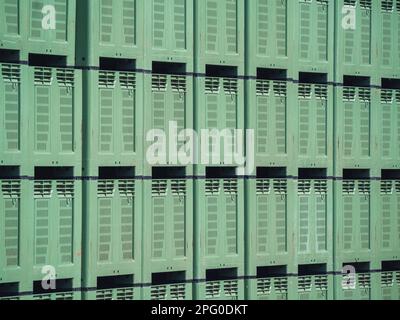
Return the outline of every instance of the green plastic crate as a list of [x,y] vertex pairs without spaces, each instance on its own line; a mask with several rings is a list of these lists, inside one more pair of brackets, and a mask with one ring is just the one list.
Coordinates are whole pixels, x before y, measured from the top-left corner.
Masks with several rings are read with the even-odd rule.
[[320,274],[322,275],[313,275],[301,276],[297,277],[297,296],[296,300],[333,300],[333,275]]
[[296,153],[295,157],[298,167],[322,167],[330,169],[333,167],[333,115],[334,106],[333,99],[333,89],[332,85],[313,83],[301,83],[293,85],[298,93],[293,92],[293,99],[297,94],[297,102],[293,102],[297,107],[293,116],[295,128],[294,141]]
[[[71,66],[75,65],[75,50],[76,18],[76,0],[20,0],[20,9],[25,11],[27,20],[28,28],[23,30],[23,40],[27,43],[22,47],[27,57],[29,53],[58,55],[67,57],[68,65]],[[48,29],[43,28],[43,20],[48,15],[41,12],[49,5],[54,7],[55,21],[55,29],[50,28]]]
[[335,233],[334,237],[335,241],[335,255],[336,263],[342,261],[367,261],[372,259],[377,254],[376,250],[377,248],[376,237],[378,217],[374,212],[381,211],[377,207],[377,203],[379,192],[379,182],[375,180],[370,180],[350,177],[348,178],[344,177],[343,180],[339,180],[335,182]]
[[23,37],[23,33],[27,27],[25,24],[27,19],[23,19],[23,13],[20,8],[20,1],[12,0],[5,0],[0,3],[0,48],[13,49],[21,49]]
[[206,63],[223,64],[239,64],[244,65],[244,36],[245,0],[207,0],[205,1],[195,1],[195,38],[196,48],[195,59],[197,63],[196,72],[201,72],[202,65]]
[[[196,299],[213,299],[235,297],[239,299],[244,299],[244,281],[240,277],[244,276],[245,267],[244,254],[244,183],[243,179],[229,178],[224,179],[215,178],[211,179],[202,179],[195,181],[195,223],[194,246],[195,251],[194,270],[194,277],[198,280],[204,280],[195,285]],[[226,268],[230,269],[230,278],[226,279],[217,273]],[[211,273],[216,272],[217,276],[207,276],[207,272]],[[222,272],[222,276],[226,276],[227,272]],[[231,284],[234,288],[230,289]]]
[[391,77],[400,78],[400,36],[399,32],[400,24],[400,2],[395,0],[380,0],[379,19],[380,26],[379,39],[379,59],[380,73]]
[[[293,204],[295,202],[293,188],[293,181],[285,178],[271,178],[257,177],[257,179],[250,179],[246,181],[246,242],[246,276],[255,277],[246,281],[247,297],[250,299],[287,299],[289,294],[290,282],[291,279],[284,275],[288,274],[295,273],[294,264],[295,249],[292,241],[295,231],[293,222],[295,218]],[[273,272],[275,268],[284,266],[285,271],[278,272]]]
[[336,88],[336,97],[335,120],[337,124],[335,131],[336,151],[336,160],[337,176],[342,168],[376,168],[378,165],[376,160],[378,153],[377,144],[373,142],[377,139],[378,121],[378,108],[372,106],[379,105],[377,88],[345,86]]
[[[144,46],[143,42],[144,34],[144,6],[147,1],[139,0],[126,0],[122,1],[102,0],[88,0],[86,1],[77,1],[77,30],[81,30],[77,34],[77,51],[76,61],[77,65],[96,67],[100,65],[100,57],[137,59],[141,61],[143,57]],[[138,63],[136,67],[141,67]]]
[[[142,220],[142,180],[135,180],[134,177],[115,176],[116,171],[120,174],[124,172],[123,168],[116,167],[108,176],[100,174],[98,180],[84,181],[84,232],[83,244],[85,252],[82,274],[84,287],[88,290],[84,293],[84,298],[90,300],[101,300],[126,295],[133,296],[132,300],[141,298],[141,290],[137,285],[141,283],[141,264],[142,254],[141,250]],[[112,278],[118,275],[122,278]],[[130,292],[127,288],[133,289]]]
[[83,135],[85,147],[83,151],[83,156],[86,166],[84,175],[96,176],[98,166],[135,166],[139,173],[142,165],[143,103],[142,99],[143,89],[143,74],[129,71],[103,71],[88,71],[84,73],[84,87],[83,96],[85,107],[83,111],[84,122]]
[[281,165],[288,166],[292,155],[293,146],[292,145],[292,127],[291,123],[292,119],[291,114],[289,110],[290,96],[292,85],[290,82],[285,81],[261,79],[249,80],[245,82],[249,93],[246,99],[247,104],[255,107],[249,108],[245,108],[246,120],[247,124],[246,128],[254,130],[255,147],[255,163],[258,165],[269,165],[274,166]]
[[144,29],[144,34],[151,36],[145,42],[145,57],[149,62],[154,61],[185,62],[189,65],[188,71],[193,71],[193,64],[194,34],[193,30],[194,26],[194,0],[175,0],[172,2],[168,0],[152,0],[148,1],[144,1],[146,19]]
[[[379,25],[379,17],[378,13],[380,9],[380,5],[379,1],[375,1],[369,0],[365,1],[359,0],[338,0],[336,3],[336,50],[335,54],[336,60],[336,73],[338,82],[342,75],[346,73],[355,75],[376,73],[378,62],[378,35],[381,29]],[[345,21],[352,16],[352,12],[355,12],[355,19],[350,19],[355,22],[355,27]],[[342,22],[346,22],[343,27]]]
[[383,167],[400,168],[400,89],[394,89],[380,88],[380,95],[379,120],[379,136],[380,162]]
[[29,116],[29,153],[35,164],[76,165],[81,163],[82,155],[82,71],[67,68],[33,67],[29,67],[29,75],[28,82],[24,84],[29,99],[32,103]]
[[0,163],[12,165],[24,164],[26,158],[26,154],[28,146],[27,140],[28,124],[28,115],[26,91],[25,87],[28,83],[27,78],[27,67],[10,63],[0,63],[0,120],[3,124],[3,128],[0,141]]
[[[224,77],[207,77],[196,78],[195,85],[195,130],[199,135],[202,129],[214,130],[216,128],[221,134],[223,130],[228,129],[232,134],[234,129],[244,129],[244,81],[236,78]],[[224,150],[223,144],[221,142],[219,158],[221,163],[212,163],[217,161],[211,161],[211,152],[206,154],[208,158],[208,164],[215,165],[235,165],[231,163],[225,163]],[[198,174],[203,176],[204,164],[202,160],[198,167],[199,171]],[[215,142],[209,144],[211,151],[211,146],[216,146]]]
[[334,2],[327,0],[295,0],[293,9],[295,13],[293,21],[294,27],[294,51],[293,62],[295,70],[310,72],[323,72],[328,74],[328,81],[333,81],[334,61]]
[[333,182],[330,180],[311,177],[301,178],[295,182],[297,193],[297,217],[296,221],[297,229],[297,250],[296,259],[299,264],[309,264],[322,263],[327,264],[327,271],[332,271],[333,253],[333,216],[332,212],[333,198]]
[[379,226],[378,235],[378,244],[377,244],[379,255],[384,259],[400,259],[400,181],[398,177],[397,180],[380,180],[379,206],[378,225]]
[[[0,240],[3,244],[0,248],[0,295],[6,291],[6,293],[13,292],[17,295],[23,292],[30,291],[31,285],[28,278],[28,270],[30,270],[30,264],[28,244],[30,241],[31,227],[29,221],[29,211],[26,200],[29,190],[28,182],[25,180],[1,178],[0,183]],[[11,168],[0,167],[2,175],[11,173]],[[10,290],[8,283],[13,283],[15,287]]]
[[293,24],[294,16],[294,1],[286,0],[277,0],[273,1],[263,0],[258,0],[254,1],[245,1],[246,19],[245,17],[246,29],[246,49],[248,54],[246,59],[247,75],[255,76],[257,67],[290,69],[293,67],[294,49],[294,28]]
[[[144,109],[144,118],[145,126],[144,139],[146,139],[143,157],[144,165],[144,171],[146,175],[151,175],[151,165],[170,166],[185,166],[186,164],[180,163],[179,158],[175,159],[170,159],[169,154],[176,154],[173,146],[170,150],[174,137],[170,135],[170,126],[174,122],[177,127],[177,133],[178,137],[183,130],[188,129],[193,129],[193,78],[189,76],[174,74],[154,74],[150,75],[145,75],[145,82],[144,105],[149,106]],[[151,147],[155,142],[149,134],[151,130],[161,130],[165,135],[167,144],[165,161],[161,160],[158,164],[151,163],[147,157],[147,152],[151,151]],[[184,143],[180,141],[176,140],[176,150],[180,150]],[[185,173],[190,175],[192,171]]]
[[[143,288],[143,299],[192,299],[191,284],[185,282],[193,280],[193,180],[181,178],[161,178],[144,181],[143,239],[142,243],[143,257],[143,282],[152,284]],[[158,278],[153,279],[155,273]]]

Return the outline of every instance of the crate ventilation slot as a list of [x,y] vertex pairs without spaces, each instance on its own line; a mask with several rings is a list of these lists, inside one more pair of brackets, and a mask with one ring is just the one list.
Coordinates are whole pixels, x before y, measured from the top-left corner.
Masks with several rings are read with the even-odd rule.
[[134,298],[134,289],[132,288],[124,288],[122,289],[117,289],[116,292],[116,296],[117,300],[133,300]]
[[223,185],[225,194],[236,195],[237,193],[237,188],[238,188],[237,184],[237,180],[229,179],[228,180],[224,180]]
[[355,87],[344,87],[343,90],[343,100],[346,101],[355,101],[356,89]]
[[284,294],[288,292],[288,279],[286,278],[276,278],[275,277],[274,282],[275,291],[279,293]]
[[152,90],[155,91],[166,91],[167,81],[167,76],[165,75],[160,75],[154,74],[156,75],[152,75]]
[[381,6],[382,10],[382,11],[387,12],[392,12],[393,10],[393,0],[382,0]]
[[315,95],[316,99],[321,100],[326,100],[327,98],[328,93],[328,89],[326,85],[315,85]]
[[311,291],[312,285],[312,278],[310,277],[299,277],[298,280],[298,285],[299,291],[303,291],[301,292],[307,291]]
[[264,278],[266,279],[258,279],[257,282],[257,294],[260,295],[264,295],[269,294],[271,293],[272,285],[272,279]]
[[99,72],[99,87],[102,88],[114,88],[115,84],[116,78],[115,72],[106,72],[102,71],[104,72]]
[[186,77],[184,76],[171,76],[171,87],[173,92],[185,93],[186,91]]
[[20,66],[11,64],[3,64],[2,67],[2,76],[5,82],[18,83],[20,82]]
[[224,78],[223,80],[223,84],[224,90],[226,94],[236,95],[238,91],[238,81],[235,79]]
[[298,94],[299,98],[308,99],[312,98],[311,97],[311,95],[312,89],[310,84],[299,84],[298,89]]
[[270,83],[268,80],[257,80],[256,83],[256,94],[259,96],[267,96],[269,95]]
[[314,183],[314,188],[316,193],[319,194],[327,194],[327,181],[325,180],[315,180]]
[[34,186],[34,194],[35,198],[49,198],[51,197],[52,189],[52,185],[51,181],[35,181]]
[[34,71],[34,78],[35,84],[42,85],[50,85],[52,81],[52,69],[50,68],[35,68]]
[[364,288],[369,289],[371,286],[371,281],[370,274],[366,274],[368,273],[364,274],[360,274],[358,277],[358,281],[359,285],[360,288]]
[[261,195],[265,194],[269,194],[270,192],[270,180],[264,179],[258,179],[256,183],[256,190],[257,194]]
[[394,273],[390,272],[385,272],[381,274],[381,285],[384,287],[392,287],[394,284]]
[[274,81],[273,84],[273,88],[274,94],[275,96],[284,97],[286,96],[287,88],[287,83],[283,81]]
[[171,182],[171,190],[173,195],[176,196],[185,196],[186,194],[186,181],[184,180],[174,180],[172,181]]
[[381,103],[384,103],[389,104],[393,102],[393,91],[389,89],[390,90],[383,90],[382,88],[381,93]]
[[56,187],[58,196],[62,198],[73,198],[74,196],[74,182],[72,181],[57,181]]
[[124,89],[128,89],[132,90],[136,88],[136,74],[131,72],[123,72],[119,75],[121,87]]
[[311,190],[311,181],[309,180],[299,180],[298,183],[298,193],[301,194],[310,194]]
[[165,180],[153,180],[152,183],[152,195],[155,196],[165,196],[167,192],[167,181]]
[[3,197],[6,198],[19,198],[20,196],[20,182],[18,181],[2,181],[2,189]]
[[277,194],[286,194],[287,192],[287,181],[282,179],[277,179],[273,181],[274,192]]
[[105,180],[101,180],[99,181],[98,182],[98,196],[101,197],[109,197],[113,196],[114,192],[114,181]]
[[315,276],[315,286],[317,290],[322,291],[326,291],[328,288],[328,280],[326,276]]
[[220,282],[214,281],[216,282],[206,282],[206,297],[208,298],[212,298],[219,297],[220,295]]
[[368,181],[359,181],[358,184],[358,190],[360,194],[369,194],[370,192],[370,182]]
[[219,93],[220,85],[220,79],[218,78],[214,78],[208,77],[206,78],[205,79],[205,92],[211,94]]
[[353,181],[343,181],[343,193],[346,194],[354,194],[355,192],[355,182]]
[[224,285],[223,283],[224,289],[224,294],[229,297],[236,297],[238,294],[238,285],[237,281],[233,280],[234,281],[224,281]]
[[206,181],[205,186],[206,194],[209,195],[214,195],[219,194],[220,190],[220,184],[219,180],[209,179],[207,180]]
[[133,180],[121,180],[118,182],[118,186],[119,192],[122,196],[129,197],[133,197],[135,194],[135,181]]
[[393,184],[392,181],[381,181],[381,194],[392,194],[393,188],[392,189]]
[[74,86],[74,70],[66,69],[57,69],[57,80],[58,82],[61,86],[72,87]]
[[175,284],[170,286],[170,295],[172,300],[184,300],[186,296],[185,291],[185,285],[183,284]]
[[154,300],[165,300],[167,297],[167,293],[166,286],[153,286],[151,289],[151,299]]

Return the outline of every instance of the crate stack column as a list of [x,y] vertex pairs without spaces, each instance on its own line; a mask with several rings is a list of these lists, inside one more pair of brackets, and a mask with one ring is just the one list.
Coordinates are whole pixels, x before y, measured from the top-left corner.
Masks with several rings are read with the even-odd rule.
[[84,233],[83,242],[84,261],[82,273],[85,300],[134,300],[142,298],[141,292],[142,278],[141,270],[142,256],[141,246],[142,238],[142,209],[143,107],[143,55],[144,1],[90,1],[79,1],[78,6],[77,40],[81,45],[77,50],[76,64],[84,70],[84,107],[83,139],[84,143],[83,162],[84,193],[83,208]]
[[[173,2],[166,0],[145,1],[145,32],[147,36],[145,48],[144,102],[144,141],[145,145],[143,154],[144,168],[144,183],[143,201],[144,209],[142,250],[143,254],[142,270],[143,278],[143,298],[155,300],[193,300],[193,160],[180,156],[188,153],[182,152],[186,147],[185,130],[193,130],[193,51],[194,47],[193,28],[194,0],[182,0]],[[157,152],[157,143],[160,148]]]

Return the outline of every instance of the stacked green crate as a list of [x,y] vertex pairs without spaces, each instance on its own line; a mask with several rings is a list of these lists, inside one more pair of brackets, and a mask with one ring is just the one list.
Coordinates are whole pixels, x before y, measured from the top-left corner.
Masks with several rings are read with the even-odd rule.
[[195,54],[196,72],[203,73],[205,64],[238,65],[243,65],[244,61],[244,36],[245,0],[207,0],[205,1],[195,1],[195,13],[194,17],[195,25]]
[[214,167],[207,168],[205,178],[196,179],[195,198],[195,234],[194,238],[195,258],[194,266],[196,283],[195,288],[195,299],[244,299],[244,279],[243,281],[245,263],[244,258],[244,181],[236,176],[234,168]]
[[25,165],[27,160],[27,149],[29,145],[27,140],[28,134],[28,105],[27,101],[26,88],[29,84],[28,77],[28,67],[23,65],[19,65],[12,62],[12,60],[19,60],[19,51],[7,51],[0,50],[1,61],[0,66],[0,120],[4,127],[3,128],[0,141],[0,165]]
[[396,0],[380,0],[379,21],[380,30],[379,35],[379,59],[380,73],[388,77],[400,78],[400,30],[400,1]]
[[[73,178],[80,175],[81,166],[71,166],[66,167],[56,166],[35,166],[34,171],[27,173],[34,178],[27,182],[27,193],[21,200],[26,209],[30,213],[25,222],[30,230],[26,233],[27,251],[25,258],[28,262],[29,269],[27,277],[29,282],[30,295],[25,298],[36,300],[48,299],[65,300],[80,299],[82,246],[82,182]],[[46,288],[43,284],[51,285],[50,279],[55,279],[54,287]]]
[[326,0],[296,0],[293,7],[294,13],[293,25],[294,39],[294,48],[293,67],[296,72],[302,71],[307,72],[320,72],[327,73],[329,82],[333,81],[334,61],[334,2]]
[[84,69],[83,84],[85,109],[84,113],[83,139],[85,147],[83,151],[83,175],[87,178],[84,184],[84,237],[83,242],[86,253],[82,272],[85,299],[104,299],[129,300],[142,298],[140,286],[142,281],[141,269],[142,201],[142,180],[137,178],[142,175],[143,131],[143,73],[137,71],[143,68],[144,1],[136,0],[113,1],[109,0],[92,0],[77,2],[77,42],[81,44],[77,49],[76,64]]
[[[336,279],[335,291],[336,299],[355,299],[364,298],[369,299],[374,296],[373,290],[377,289],[378,274],[371,271],[380,269],[377,251],[377,227],[379,223],[379,216],[372,213],[381,211],[378,207],[379,182],[373,178],[377,176],[377,171],[368,169],[346,169],[342,171],[343,177],[335,182],[335,217],[334,221],[335,235],[335,244],[334,248]],[[356,278],[355,286],[346,286],[341,284],[343,276],[341,274],[345,266],[349,266],[355,268]]]
[[10,0],[5,0],[0,3],[0,49],[7,49],[20,50],[23,42],[24,31],[28,27],[25,25],[26,21],[23,17],[23,13],[20,9],[20,1]]
[[173,2],[166,0],[151,0],[144,2],[145,9],[144,14],[147,19],[144,22],[144,34],[149,35],[149,39],[146,39],[144,48],[146,61],[146,69],[151,69],[151,62],[156,61],[183,63],[187,64],[187,72],[192,72],[193,68],[194,42],[193,44],[194,26],[194,0],[174,0]]
[[31,292],[31,284],[28,278],[28,274],[30,270],[28,245],[29,239],[25,235],[30,233],[29,218],[29,212],[26,201],[24,201],[28,194],[28,182],[20,178],[21,172],[21,168],[17,166],[0,166],[0,240],[2,244],[0,251],[0,300],[7,299],[12,299],[16,300],[23,299],[21,293]]
[[290,299],[293,288],[293,277],[288,276],[295,273],[294,250],[293,242],[294,234],[294,206],[294,188],[293,180],[289,179],[286,168],[272,167],[257,167],[256,177],[246,180],[246,234],[245,240],[246,246],[246,277],[247,275],[246,290],[247,298],[256,300],[273,299]]
[[335,129],[336,153],[335,159],[336,165],[336,176],[340,176],[343,169],[360,168],[378,168],[377,160],[378,150],[377,143],[373,142],[378,140],[379,120],[379,108],[372,107],[379,105],[379,90],[372,86],[377,83],[375,78],[354,76],[348,75],[343,78],[344,82],[342,86],[336,88],[336,95],[335,121],[337,125]]
[[158,167],[153,173],[151,180],[144,180],[144,198],[143,243],[142,247],[143,253],[143,281],[145,285],[143,289],[143,298],[155,300],[188,300],[192,299],[193,259],[193,180],[185,178],[185,168]]
[[[145,299],[192,299],[191,281],[193,277],[193,182],[191,178],[193,171],[191,162],[182,161],[180,154],[185,144],[181,137],[186,129],[193,129],[193,78],[186,73],[192,71],[193,63],[176,63],[157,61],[152,61],[152,74],[145,75],[144,94],[145,105],[150,106],[144,110],[144,139],[146,139],[143,155],[143,168],[146,178],[143,183],[144,187],[143,200],[144,207],[143,234],[143,294]],[[166,149],[155,151],[156,144],[165,143],[160,147]],[[184,57],[181,61],[189,59]]]
[[328,177],[332,175],[333,165],[333,120],[334,112],[333,110],[334,100],[333,86],[327,84],[328,73],[307,73],[299,72],[299,83],[294,85],[291,103],[298,104],[293,113],[294,136],[295,151],[294,158],[298,168],[326,168]]
[[[65,59],[59,66],[58,61],[53,61],[52,56],[42,55],[35,56],[35,58],[31,55],[33,65],[28,67],[28,77],[26,87],[28,98],[32,103],[29,116],[29,153],[30,157],[35,164],[41,166],[53,165],[68,166],[77,166],[80,170],[82,158],[82,71],[69,68],[65,68]],[[54,66],[48,62],[54,62]],[[78,169],[78,177],[80,173]]]
[[70,66],[74,65],[75,59],[76,11],[76,0],[20,0],[20,8],[26,16],[28,27],[26,30],[22,29],[24,45],[22,49],[27,55],[32,54],[45,54],[63,56],[68,56],[67,64]]
[[76,64],[85,67],[99,67],[99,57],[104,57],[124,59],[138,59],[136,67],[141,69],[141,57],[143,57],[144,15],[144,0],[125,0],[121,1],[103,0],[77,1],[77,36],[76,40],[79,45],[77,48]]
[[246,17],[245,21],[246,25],[246,67],[248,76],[255,76],[258,68],[267,68],[291,70],[295,51],[293,47],[294,39],[293,15],[294,11],[294,2],[286,0],[282,1],[257,0],[252,2],[246,1],[245,3]]
[[379,127],[378,132],[379,162],[381,167],[387,169],[393,169],[400,168],[400,79],[392,79],[382,78],[382,86],[379,90],[380,98],[380,104],[378,110],[378,121]]
[[312,169],[308,168],[300,168],[298,178],[295,184],[296,200],[296,219],[294,223],[296,227],[296,261],[298,265],[297,291],[296,296],[300,299],[331,299],[333,296],[333,277],[329,275],[333,268],[333,216],[332,212],[333,208],[333,182],[327,175],[329,170],[325,168]]
[[377,209],[379,213],[378,217],[377,246],[377,253],[381,261],[389,260],[390,261],[400,260],[400,170],[395,170],[382,170],[381,175],[379,198],[378,201],[379,205]]
[[83,249],[85,253],[82,273],[85,288],[84,299],[96,300],[113,299],[122,300],[141,299],[140,287],[141,281],[141,259],[142,209],[141,205],[142,191],[142,182],[135,177],[135,167],[111,166],[98,167],[97,177],[85,182],[84,187],[85,191],[83,203],[84,207],[84,228]]
[[335,56],[336,60],[336,82],[341,82],[341,79],[344,74],[355,75],[368,75],[373,76],[376,72],[378,64],[378,36],[381,29],[379,25],[379,21],[380,1],[364,0],[338,0],[336,3],[336,48]]

